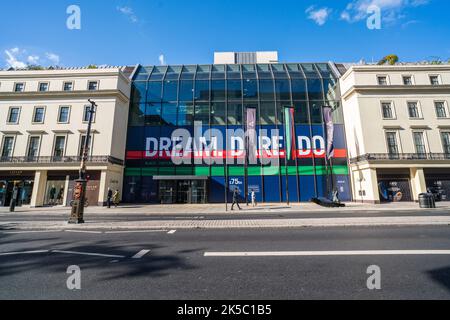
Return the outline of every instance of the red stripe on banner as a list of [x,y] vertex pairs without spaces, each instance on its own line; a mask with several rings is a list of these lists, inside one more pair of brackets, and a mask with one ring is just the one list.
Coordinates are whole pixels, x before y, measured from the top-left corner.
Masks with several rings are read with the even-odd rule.
[[[182,151],[178,151],[174,154],[178,158],[182,157],[188,159],[192,158],[196,159],[211,158],[215,158],[242,159],[246,157],[244,151],[229,151],[226,153],[223,151],[206,152],[208,151],[196,152],[191,151],[187,152],[183,155]],[[152,160],[170,160],[172,157],[172,153],[168,151],[159,152],[154,156],[151,157],[147,156],[145,151],[128,151],[126,158],[128,160],[139,160],[143,159]],[[259,150],[257,153],[257,158],[261,159],[261,158],[265,159],[278,158],[285,159],[285,150],[273,150],[269,151],[265,150]],[[306,151],[297,150],[296,157],[300,159],[306,159],[313,158],[313,153],[312,149],[308,154],[304,154]],[[334,158],[347,158],[347,149],[335,149]],[[314,158],[325,158],[326,154],[325,150],[322,150],[322,154],[318,155],[314,154]]]

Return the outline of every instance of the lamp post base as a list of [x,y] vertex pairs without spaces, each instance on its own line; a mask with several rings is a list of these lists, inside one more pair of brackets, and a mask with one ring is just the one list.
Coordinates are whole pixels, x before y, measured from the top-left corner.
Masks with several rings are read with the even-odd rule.
[[71,214],[70,218],[68,222],[70,224],[82,224],[85,222],[83,218],[84,214],[84,205],[85,205],[84,201],[86,194],[85,195],[87,181],[83,179],[79,179],[75,181],[76,184],[74,192],[76,196],[75,195],[75,199],[77,199],[72,201],[72,207]]

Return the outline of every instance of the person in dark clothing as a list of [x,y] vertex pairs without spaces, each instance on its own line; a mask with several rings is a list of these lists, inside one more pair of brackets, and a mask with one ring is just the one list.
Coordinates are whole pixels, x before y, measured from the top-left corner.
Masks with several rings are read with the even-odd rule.
[[111,208],[112,199],[113,195],[113,190],[112,192],[111,188],[108,188],[107,199],[107,207],[110,208]]
[[238,210],[242,210],[239,204],[239,192],[238,188],[235,188],[233,192],[232,205],[231,209],[233,212],[234,208],[234,205],[238,205],[236,206],[240,209]]

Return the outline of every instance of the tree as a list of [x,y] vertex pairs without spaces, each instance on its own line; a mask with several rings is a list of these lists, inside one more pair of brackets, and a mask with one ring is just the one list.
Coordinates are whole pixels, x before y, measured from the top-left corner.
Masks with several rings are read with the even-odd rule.
[[99,68],[95,65],[91,64],[86,68],[91,69],[97,69]]
[[383,57],[378,63],[378,65],[386,65],[384,64],[394,65],[399,61],[399,57],[397,55],[393,54]]
[[35,71],[40,70],[44,70],[44,67],[43,67],[39,65],[28,64],[26,69],[29,70],[33,70]]

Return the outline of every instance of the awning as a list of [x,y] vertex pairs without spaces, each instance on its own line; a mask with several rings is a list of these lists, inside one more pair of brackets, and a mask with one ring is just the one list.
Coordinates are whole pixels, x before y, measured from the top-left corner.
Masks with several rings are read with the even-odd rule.
[[210,178],[207,176],[176,176],[173,175],[169,176],[153,176],[153,180],[193,180],[207,180]]

